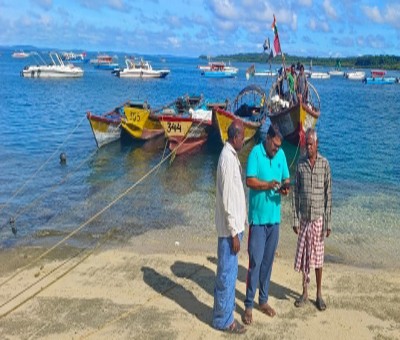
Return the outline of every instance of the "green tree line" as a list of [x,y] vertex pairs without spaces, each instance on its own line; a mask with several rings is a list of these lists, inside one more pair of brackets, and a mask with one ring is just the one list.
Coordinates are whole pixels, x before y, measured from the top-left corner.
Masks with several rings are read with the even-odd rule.
[[[394,70],[400,70],[400,56],[388,55],[378,55],[376,56],[370,55],[355,57],[336,58],[330,57],[302,57],[289,55],[285,55],[285,61],[286,65],[301,63],[306,67],[312,63],[313,66],[321,66],[334,68],[340,62],[342,68],[378,68]],[[220,55],[212,58],[215,60],[221,61],[259,63],[269,63],[269,54],[263,53],[248,53],[246,54]],[[271,60],[271,63],[281,63],[282,57],[279,55]],[[198,58],[207,59],[207,56],[202,55]]]

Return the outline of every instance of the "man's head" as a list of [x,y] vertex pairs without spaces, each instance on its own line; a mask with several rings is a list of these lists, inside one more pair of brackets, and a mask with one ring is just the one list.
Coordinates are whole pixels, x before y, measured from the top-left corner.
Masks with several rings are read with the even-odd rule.
[[240,151],[242,149],[244,142],[244,126],[242,121],[238,119],[237,119],[232,122],[228,128],[228,140],[229,142],[233,147],[236,151]]
[[302,73],[304,72],[304,66],[305,65],[301,64],[299,69],[301,74]]
[[294,74],[296,72],[295,69],[295,64],[293,64],[291,65],[291,69],[290,69],[292,74]]
[[318,145],[318,141],[317,132],[312,128],[308,128],[306,132],[306,145],[307,155],[309,159],[312,159],[316,157],[317,153]]
[[278,128],[275,126],[271,124],[268,130],[265,142],[265,148],[269,157],[273,158],[276,154],[281,146],[282,142],[282,136]]

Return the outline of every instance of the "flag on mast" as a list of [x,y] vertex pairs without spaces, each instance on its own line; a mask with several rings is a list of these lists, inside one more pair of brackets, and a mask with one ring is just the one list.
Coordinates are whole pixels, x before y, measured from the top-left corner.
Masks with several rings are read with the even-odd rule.
[[280,43],[278,34],[278,30],[277,28],[275,15],[273,15],[274,20],[271,26],[272,29],[274,33],[274,42],[272,48],[273,57],[281,53]]

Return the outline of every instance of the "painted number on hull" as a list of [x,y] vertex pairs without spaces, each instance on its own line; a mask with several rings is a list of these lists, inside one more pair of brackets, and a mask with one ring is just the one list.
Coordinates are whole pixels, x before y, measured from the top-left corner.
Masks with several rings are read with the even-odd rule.
[[172,132],[170,131],[178,132],[176,131],[182,132],[182,128],[180,123],[176,123],[168,122],[167,131],[168,132]]
[[140,120],[140,115],[136,113],[132,113],[131,116],[131,120],[135,122],[139,122]]

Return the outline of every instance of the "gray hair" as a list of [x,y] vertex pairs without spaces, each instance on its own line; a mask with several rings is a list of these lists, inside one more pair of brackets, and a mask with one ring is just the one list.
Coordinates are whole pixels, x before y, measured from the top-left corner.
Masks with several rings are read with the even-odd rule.
[[306,139],[310,136],[315,142],[318,141],[318,138],[316,130],[313,128],[308,128],[306,132]]

